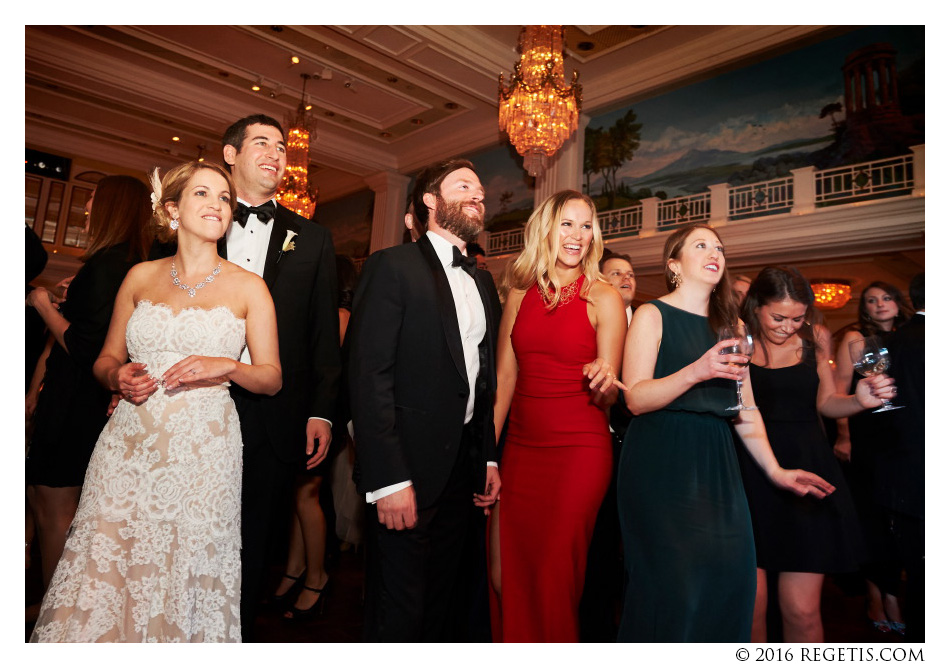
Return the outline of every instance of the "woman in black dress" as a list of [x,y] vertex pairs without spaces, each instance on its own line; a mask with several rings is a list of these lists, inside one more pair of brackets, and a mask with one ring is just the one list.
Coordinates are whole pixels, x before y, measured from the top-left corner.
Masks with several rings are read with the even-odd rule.
[[766,642],[766,571],[778,572],[778,602],[782,613],[784,642],[823,642],[820,602],[824,574],[857,571],[863,555],[863,543],[854,506],[824,431],[819,414],[833,418],[845,417],[881,404],[880,396],[891,397],[893,380],[884,375],[860,380],[854,394],[837,393],[829,360],[832,353],[830,332],[817,322],[813,293],[807,280],[794,268],[765,267],[752,283],[743,306],[743,318],[756,342],[749,376],[756,390],[756,400],[774,453],[781,467],[812,470],[839,489],[824,499],[797,496],[772,485],[742,448],[737,448],[752,519],[757,561],[757,591],[752,640]]
[[[336,417],[333,427],[332,453],[315,467],[300,473],[296,482],[294,508],[291,524],[287,560],[284,573],[272,598],[276,605],[293,602],[284,612],[284,619],[301,620],[323,612],[329,578],[325,568],[327,548],[327,518],[320,501],[322,484],[334,458],[341,449],[337,444],[345,444],[347,422]],[[340,340],[342,344],[348,322],[358,275],[354,264],[350,258],[336,254],[338,289],[338,307],[340,323]]]
[[82,259],[84,263],[70,285],[67,300],[58,305],[48,291],[38,287],[30,293],[26,302],[42,317],[55,341],[47,360],[43,388],[38,398],[34,421],[35,426],[26,463],[28,494],[35,518],[40,547],[44,584],[48,584],[62,552],[67,532],[76,510],[87,465],[97,439],[107,420],[110,395],[92,376],[92,367],[103,345],[111,318],[115,297],[128,270],[147,256],[152,236],[148,227],[151,216],[149,191],[141,181],[129,176],[107,176],[99,182],[88,204],[90,245]]
[[[895,632],[903,634],[905,629],[897,597],[901,573],[897,547],[890,533],[888,520],[874,501],[875,463],[881,452],[891,446],[898,438],[892,412],[876,413],[865,412],[838,421],[834,453],[840,459],[855,502],[868,551],[867,558],[861,569],[866,583],[866,613],[870,624],[877,631],[883,633]],[[844,333],[836,355],[837,369],[835,379],[839,392],[852,391],[861,377],[853,370],[849,353],[850,342],[869,335],[887,336],[909,319],[913,311],[898,288],[885,282],[875,281],[862,290],[858,306],[859,323]]]

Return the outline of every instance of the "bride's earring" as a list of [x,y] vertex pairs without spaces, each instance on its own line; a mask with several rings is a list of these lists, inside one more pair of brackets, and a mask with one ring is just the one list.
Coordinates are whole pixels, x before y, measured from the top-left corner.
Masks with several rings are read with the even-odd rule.
[[176,231],[179,227],[179,220],[177,219],[172,219],[169,225],[171,230]]

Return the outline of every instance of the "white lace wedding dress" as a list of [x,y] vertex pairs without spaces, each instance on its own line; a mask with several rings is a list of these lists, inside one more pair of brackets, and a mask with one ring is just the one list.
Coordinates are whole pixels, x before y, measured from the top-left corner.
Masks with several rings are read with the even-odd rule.
[[[122,400],[98,440],[86,473],[79,506],[62,556],[45,597],[31,642],[240,642],[240,523],[242,446],[239,419],[225,383],[205,387],[167,391],[161,386],[141,407]],[[144,362],[155,377],[190,354],[238,359],[245,344],[245,322],[223,306],[208,310],[189,308],[176,313],[167,306],[140,300],[128,322],[126,338],[131,361]]]

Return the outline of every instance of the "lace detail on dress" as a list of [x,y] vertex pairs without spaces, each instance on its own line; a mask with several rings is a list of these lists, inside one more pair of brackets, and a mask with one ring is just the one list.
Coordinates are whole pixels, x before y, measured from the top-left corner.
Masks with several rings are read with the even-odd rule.
[[[209,387],[183,388],[167,391],[161,386],[141,407],[122,400],[99,438],[87,471],[80,502],[63,554],[43,603],[31,641],[211,642],[240,641],[240,520],[242,445],[238,417],[225,383]],[[245,344],[245,322],[226,308],[173,310],[166,305],[140,301],[129,320],[126,337],[131,360],[145,363],[155,377],[188,355],[223,356],[238,359]]]

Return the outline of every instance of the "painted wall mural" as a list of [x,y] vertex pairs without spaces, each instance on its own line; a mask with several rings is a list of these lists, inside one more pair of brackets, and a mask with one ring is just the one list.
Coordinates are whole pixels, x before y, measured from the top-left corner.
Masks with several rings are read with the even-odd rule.
[[[592,118],[585,135],[585,187],[601,210],[625,207],[651,195],[663,198],[703,192],[709,184],[721,183],[736,185],[786,176],[791,169],[810,164],[824,168],[907,153],[910,145],[924,142],[924,26],[873,26],[860,28],[816,44],[764,61]],[[868,75],[874,97],[861,97],[857,75]],[[846,91],[846,74],[852,90]]]
[[525,172],[522,165],[523,160],[506,140],[505,143],[467,158],[476,166],[476,171],[486,191],[485,229],[490,232],[497,232],[523,226],[534,209],[534,179]]

